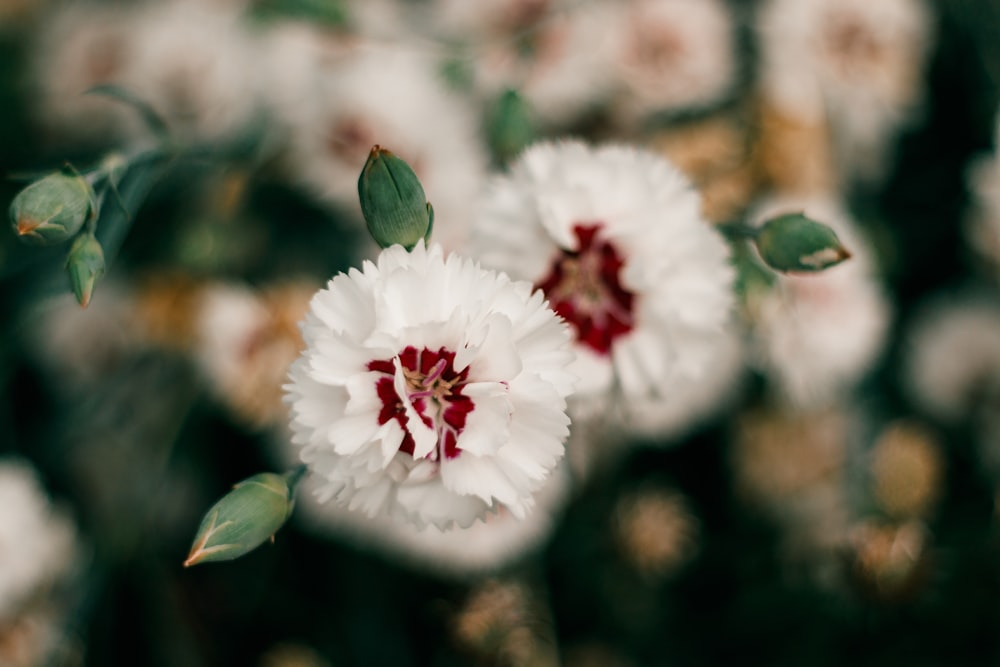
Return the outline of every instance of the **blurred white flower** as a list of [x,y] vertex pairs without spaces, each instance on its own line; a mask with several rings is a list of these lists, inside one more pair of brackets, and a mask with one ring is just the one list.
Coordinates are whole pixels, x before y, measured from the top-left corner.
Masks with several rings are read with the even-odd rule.
[[373,145],[380,144],[405,160],[414,169],[435,211],[434,239],[449,250],[459,249],[466,233],[470,202],[481,187],[488,158],[478,132],[478,120],[468,100],[449,90],[438,76],[435,61],[405,45],[383,46],[363,42],[324,68],[308,96],[309,104],[297,110],[300,115],[289,119],[291,138],[288,166],[293,176],[323,200],[360,216],[357,189],[358,177]]
[[980,407],[977,403],[987,398],[992,391],[1000,397],[1000,307],[995,294],[969,294],[940,295],[923,304],[911,324],[906,337],[903,383],[919,407],[938,420],[955,422],[967,419]]
[[762,53],[762,81],[765,99],[790,115],[806,119],[828,118],[832,126],[834,147],[842,177],[878,179],[887,165],[891,143],[904,121],[910,120],[922,101],[922,77],[931,32],[930,15],[922,0],[768,0],[760,10],[758,27]]
[[199,292],[193,315],[195,332],[194,359],[217,397],[245,423],[258,427],[278,424],[287,418],[287,408],[282,401],[282,388],[290,365],[302,350],[302,340],[296,324],[304,316],[314,289],[307,285],[289,284],[257,292],[243,285],[215,283],[207,285]]
[[632,403],[658,399],[685,402],[685,394],[707,380],[706,373],[727,344],[725,331],[732,305],[732,277],[726,242],[701,218],[699,197],[686,180],[669,162],[651,153],[617,145],[592,148],[580,142],[542,143],[528,149],[505,176],[497,178],[477,222],[473,246],[485,265],[505,270],[518,279],[529,280],[544,291],[552,306],[573,328],[577,360],[571,369],[580,377],[578,392],[589,408],[615,408],[617,402],[627,415]]
[[888,298],[873,272],[869,249],[851,221],[835,202],[827,198],[780,197],[764,204],[752,216],[757,222],[787,211],[803,211],[811,218],[829,225],[852,255],[848,261],[815,274],[776,274],[776,283],[768,291],[751,297],[750,310],[754,362],[767,374],[782,397],[796,407],[817,408],[834,401],[854,386],[872,366],[883,349],[891,316]]
[[133,47],[117,82],[134,92],[163,116],[172,132],[187,140],[210,142],[234,140],[253,128],[261,109],[257,87],[258,49],[250,33],[244,26],[239,8],[186,1],[143,4],[136,11],[130,34]]
[[664,378],[659,393],[644,397],[633,397],[619,406],[622,411],[620,421],[636,434],[661,439],[667,438],[674,439],[684,435],[688,430],[717,415],[723,406],[733,404],[742,389],[742,377],[746,368],[746,348],[742,334],[734,322],[730,322],[720,331],[705,335],[707,344],[713,346],[714,354],[706,360],[706,365],[695,381],[681,374],[671,374]]
[[650,114],[683,110],[711,105],[720,101],[732,90],[737,76],[737,61],[735,51],[735,27],[731,11],[723,0],[630,0],[624,3],[612,0],[612,4],[620,8],[619,23],[613,27],[616,46],[613,50],[615,79],[621,84],[614,97],[617,111],[631,122],[637,122]]
[[[324,73],[344,58],[350,47],[348,40],[343,34],[309,22],[285,21],[267,25],[259,37],[258,46],[262,53],[260,70],[262,103],[268,114],[269,132],[279,135],[279,141],[283,144],[288,141],[291,132],[312,122],[317,93],[323,84]],[[314,139],[323,135],[317,130]]]
[[[971,196],[971,211],[965,222],[966,235],[971,245],[989,264],[995,276],[1000,278],[1000,153],[995,149],[991,154],[978,157],[971,162],[966,174],[966,180]],[[1000,145],[1000,115],[998,115],[994,138],[995,145]]]
[[82,93],[98,85],[113,84],[128,90],[147,103],[164,118],[172,132],[183,139],[208,142],[232,140],[249,129],[261,111],[257,89],[257,49],[250,33],[242,26],[239,8],[176,0],[122,8],[90,3],[67,5],[55,13],[39,37],[34,58],[37,83],[36,100],[42,121],[61,136],[87,141],[149,134],[136,111],[119,101]]
[[326,483],[318,490],[322,501],[332,499],[373,516],[384,514],[405,519],[417,525],[467,526],[500,505],[521,519],[531,507],[534,495],[561,458],[568,427],[564,401],[572,389],[567,329],[528,283],[517,282],[455,255],[444,258],[440,245],[425,249],[421,242],[411,254],[396,245],[382,252],[377,262],[338,276],[314,296],[302,330],[307,349],[292,367],[287,388],[292,415],[293,442],[301,446],[301,459]]
[[488,103],[507,88],[517,89],[543,124],[564,125],[572,122],[607,100],[613,91],[612,49],[617,9],[612,3],[566,0],[491,0],[481,3],[469,3],[462,0],[436,0],[431,6],[433,13],[427,13],[428,31],[444,41],[458,45],[458,53],[470,67],[473,86],[478,96]]
[[385,516],[368,517],[333,503],[320,503],[312,491],[324,482],[313,476],[306,476],[296,507],[296,519],[307,530],[313,533],[351,542],[417,569],[450,579],[466,579],[497,571],[540,549],[551,535],[569,495],[570,478],[566,465],[556,468],[535,495],[535,505],[529,515],[519,518],[503,507],[465,528],[440,529],[433,525],[421,528],[409,523],[402,523]]
[[440,34],[454,38],[463,37],[473,43],[489,39],[512,39],[520,32],[533,30],[554,12],[571,4],[568,0],[481,0],[475,3],[470,3],[464,0],[432,0],[427,8],[428,24]]
[[33,469],[27,462],[7,458],[0,460],[0,625],[17,617],[21,606],[66,575],[78,556],[76,530],[69,518],[52,506]]
[[136,313],[136,297],[133,290],[118,280],[111,278],[101,284],[99,298],[94,298],[87,309],[82,309],[71,294],[62,294],[39,303],[26,322],[24,340],[29,350],[58,381],[52,384],[57,390],[73,393],[90,390],[130,360],[137,350],[142,348],[142,333]]
[[34,104],[37,117],[45,128],[59,140],[98,141],[122,137],[131,111],[119,102],[104,97],[83,94],[98,85],[119,83],[137,45],[133,37],[135,13],[115,7],[91,2],[61,4],[41,24],[30,54],[32,72],[31,83],[33,90],[26,98]]

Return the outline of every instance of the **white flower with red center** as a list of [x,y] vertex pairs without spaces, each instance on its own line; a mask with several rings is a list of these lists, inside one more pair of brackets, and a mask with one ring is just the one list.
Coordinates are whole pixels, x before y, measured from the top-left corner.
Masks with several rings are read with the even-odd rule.
[[734,16],[724,0],[631,0],[625,3],[613,0],[620,13],[615,32],[616,47],[612,50],[612,60],[619,86],[613,102],[624,121],[638,122],[651,114],[705,107],[721,102],[733,90],[738,74]]
[[924,67],[930,53],[933,19],[928,4],[922,0],[768,0],[760,4],[756,26],[760,41],[762,96],[783,113],[808,124],[828,121],[841,179],[877,182],[891,164],[893,142],[903,126],[919,114],[924,98]]
[[577,360],[572,368],[580,378],[578,394],[604,399],[611,392],[622,398],[615,407],[628,425],[630,399],[661,397],[668,385],[675,400],[683,402],[686,390],[697,386],[725,339],[723,335],[733,301],[727,243],[701,218],[699,197],[682,174],[664,159],[652,153],[623,146],[590,147],[580,142],[541,143],[527,150],[506,175],[495,181],[474,232],[475,255],[486,265],[507,271],[514,277],[531,281],[545,292],[554,310],[568,322],[574,333]]
[[870,246],[840,202],[828,196],[780,195],[762,203],[750,216],[757,224],[783,212],[798,211],[831,227],[852,255],[849,260],[818,273],[798,273],[776,274],[774,287],[749,300],[751,362],[767,376],[783,401],[799,409],[817,409],[840,402],[874,365],[883,351],[891,322],[891,303],[875,272]]
[[445,258],[439,245],[426,248],[421,242],[410,254],[397,245],[383,251],[376,263],[337,276],[314,297],[302,328],[306,349],[291,369],[287,389],[292,415],[293,442],[301,447],[301,459],[325,482],[318,491],[321,501],[334,499],[371,516],[389,514],[422,525],[467,526],[502,505],[521,518],[533,504],[533,496],[562,456],[569,420],[564,411],[574,378],[566,369],[572,363],[568,330],[529,283],[515,281],[454,255]]

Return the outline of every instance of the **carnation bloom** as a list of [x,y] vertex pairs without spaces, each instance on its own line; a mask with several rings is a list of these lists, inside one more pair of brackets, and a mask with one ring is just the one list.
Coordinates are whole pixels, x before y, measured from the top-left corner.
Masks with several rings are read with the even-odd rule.
[[259,428],[279,423],[287,417],[287,406],[283,404],[281,388],[289,366],[302,350],[301,337],[296,324],[304,315],[314,288],[307,284],[289,284],[273,287],[265,291],[255,291],[246,286],[210,283],[202,287],[192,314],[197,341],[193,356],[197,365],[220,400],[244,423]]
[[573,0],[488,0],[472,3],[462,0],[432,0],[423,14],[428,31],[442,41],[458,45],[468,51],[474,90],[482,98],[490,100],[507,88],[516,88],[544,124],[560,126],[570,124],[602,104],[612,93],[614,81],[611,50],[614,43],[614,25],[618,12],[614,5],[601,2],[577,2]]
[[678,170],[655,154],[621,146],[589,147],[579,142],[541,143],[527,150],[507,175],[496,180],[474,233],[476,254],[484,264],[505,270],[515,278],[530,280],[544,291],[555,311],[565,318],[573,330],[577,357],[573,370],[581,377],[577,392],[604,406],[608,396],[619,397],[609,407],[621,409],[627,425],[630,402],[668,395],[682,404],[688,391],[705,380],[704,373],[727,339],[724,331],[733,302],[727,244],[701,217],[699,197]]
[[672,112],[711,105],[719,102],[733,89],[737,76],[734,20],[726,3],[720,0],[631,0],[625,3],[614,0],[613,4],[621,7],[620,24],[616,26],[613,66],[622,90],[615,98],[619,113],[635,123],[648,115],[660,112]]
[[397,245],[383,251],[376,263],[337,276],[313,298],[302,329],[307,350],[292,366],[287,390],[292,414],[293,442],[302,446],[301,459],[326,482],[317,492],[322,500],[333,499],[373,516],[385,513],[421,525],[466,526],[501,505],[520,518],[533,504],[532,496],[561,458],[569,421],[564,408],[574,378],[565,370],[572,360],[566,328],[531,285],[479,267],[476,263],[419,243],[410,254]]
[[485,177],[487,160],[471,102],[450,90],[438,74],[436,61],[402,44],[385,47],[363,41],[334,58],[312,61],[318,70],[312,78],[300,74],[295,77],[310,84],[295,97],[304,103],[278,105],[278,111],[284,110],[290,134],[288,164],[292,178],[299,181],[320,200],[342,210],[349,210],[361,216],[357,193],[358,173],[376,142],[402,158],[414,169],[435,211],[435,239],[449,250],[457,249],[466,235],[470,192],[478,192]]
[[25,462],[16,459],[0,458],[0,626],[17,617],[30,598],[41,593],[68,575],[78,554],[77,533],[70,519],[51,504],[33,468]]
[[137,10],[132,37],[134,46],[117,82],[138,94],[165,118],[172,132],[188,140],[209,142],[237,140],[252,129],[261,109],[256,79],[259,65],[257,44],[252,33],[244,27],[239,10],[205,3],[185,2],[151,3]]
[[763,95],[784,113],[806,120],[828,115],[842,177],[878,180],[887,165],[891,143],[900,126],[911,118],[920,105],[922,94],[922,69],[927,56],[931,26],[929,11],[921,0],[768,0],[761,7],[758,29],[761,37]]
[[68,3],[58,5],[43,22],[31,47],[30,58],[32,89],[28,99],[33,106],[32,111],[41,124],[60,141],[92,142],[120,138],[132,115],[124,104],[101,96],[84,94],[87,90],[102,84],[118,83],[137,45],[133,36],[136,13],[93,3]]
[[502,508],[467,527],[441,530],[432,525],[421,528],[412,524],[395,521],[387,516],[368,517],[333,503],[321,503],[311,491],[325,482],[314,477],[305,477],[296,509],[296,519],[304,529],[314,534],[351,543],[359,547],[440,577],[456,580],[472,579],[504,568],[540,550],[551,536],[564,507],[569,500],[571,475],[565,459],[534,494],[535,505],[528,516],[521,518]]
[[[992,153],[976,157],[968,167],[966,173],[966,182],[972,198],[971,210],[965,222],[965,234],[970,246],[989,264],[995,277],[1000,277],[1000,154],[995,148]],[[998,115],[994,135],[994,143],[1000,147],[1000,115]]]
[[995,294],[973,292],[944,293],[931,298],[918,309],[905,338],[905,359],[902,383],[918,407],[937,420],[954,423],[969,418],[982,409],[991,392],[997,392],[1000,385],[1000,311]]
[[782,196],[761,205],[752,217],[759,222],[784,212],[803,211],[809,216],[830,226],[851,253],[852,259],[814,274],[776,274],[776,283],[765,293],[751,295],[749,306],[752,329],[753,362],[766,374],[781,397],[790,404],[802,408],[817,408],[837,402],[876,362],[885,344],[891,316],[891,307],[885,291],[875,275],[869,248],[852,221],[834,200],[827,197],[798,197]]

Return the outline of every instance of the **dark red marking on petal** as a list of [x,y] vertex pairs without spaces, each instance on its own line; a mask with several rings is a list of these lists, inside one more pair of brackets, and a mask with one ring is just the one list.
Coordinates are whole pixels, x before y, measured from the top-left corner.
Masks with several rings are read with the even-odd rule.
[[601,223],[574,225],[573,230],[578,242],[578,250],[561,250],[554,260],[548,275],[535,285],[546,294],[553,310],[567,321],[574,329],[577,340],[599,354],[609,355],[615,339],[631,331],[634,325],[634,310],[635,294],[622,286],[620,273],[626,262],[614,245],[600,236]]
[[[471,398],[462,394],[469,368],[457,372],[454,368],[455,353],[442,347],[435,351],[425,348],[418,351],[414,346],[408,346],[398,354],[405,376],[410,401],[421,420],[428,428],[435,428],[434,415],[439,415],[437,448],[428,456],[436,459],[442,456],[451,460],[460,454],[459,437],[475,405]],[[381,425],[395,419],[403,429],[405,434],[399,450],[414,455],[415,442],[407,427],[409,419],[403,403],[396,392],[394,380],[395,366],[393,359],[370,361],[367,366],[368,370],[385,374],[376,380],[376,393],[382,402],[377,421]]]

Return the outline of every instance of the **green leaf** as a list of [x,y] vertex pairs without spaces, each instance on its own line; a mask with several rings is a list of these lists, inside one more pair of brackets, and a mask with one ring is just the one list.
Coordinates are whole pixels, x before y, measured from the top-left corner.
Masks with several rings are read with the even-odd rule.
[[169,136],[169,129],[165,120],[151,105],[129,89],[113,84],[102,84],[89,89],[84,94],[101,96],[122,102],[136,110],[148,128],[161,140],[166,140]]

